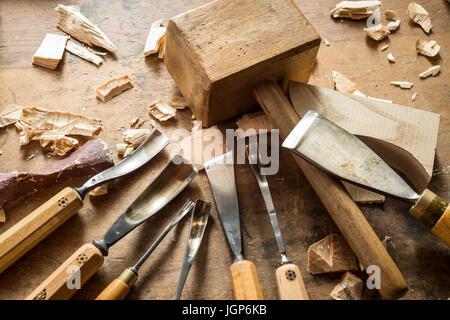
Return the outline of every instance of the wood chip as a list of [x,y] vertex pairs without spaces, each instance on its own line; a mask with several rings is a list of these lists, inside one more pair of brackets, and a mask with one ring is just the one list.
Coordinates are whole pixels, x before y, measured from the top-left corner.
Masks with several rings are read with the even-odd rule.
[[178,109],[184,109],[188,107],[188,104],[184,97],[180,96],[175,96],[171,98],[170,104],[173,108]]
[[96,89],[96,96],[104,102],[108,101],[114,97],[129,89],[133,88],[134,85],[128,75],[124,75],[124,76],[117,78],[112,79],[108,81],[104,84],[100,86]]
[[393,10],[389,10],[389,9],[384,11],[384,15],[387,20],[395,21],[399,19],[398,18],[397,13]]
[[125,158],[129,156],[134,150],[134,148],[132,147],[127,147],[123,155],[123,158]]
[[105,185],[97,187],[89,192],[89,196],[97,197],[98,196],[102,196],[108,194],[108,187]]
[[335,286],[330,295],[334,300],[361,300],[362,298],[363,285],[363,281],[353,274],[347,271],[344,275],[341,281]]
[[344,238],[336,234],[331,234],[310,246],[308,250],[308,265],[307,269],[309,273],[316,274],[346,271],[358,271],[358,265],[357,260],[351,249],[348,245]]
[[45,37],[37,51],[35,53],[32,60],[32,64],[41,66],[52,70],[56,69],[63,56],[67,41],[68,41],[69,37],[64,35],[52,34],[48,33]]
[[386,38],[390,33],[390,32],[387,27],[380,23],[380,24],[377,25],[369,28],[364,28],[364,30],[369,37],[377,41],[380,41]]
[[416,99],[418,94],[417,93],[416,91],[412,96],[411,99],[413,101],[417,100]]
[[421,78],[426,78],[430,76],[436,76],[440,71],[440,65],[436,65],[431,67],[430,68],[423,72],[418,76]]
[[330,44],[329,40],[325,38],[323,41],[324,45],[326,46],[330,46]]
[[129,129],[131,130],[126,130],[123,134],[123,141],[127,143],[129,145],[126,147],[131,147],[136,148],[140,145],[150,136],[151,132],[150,130],[146,129]]
[[52,154],[62,156],[78,146],[78,140],[67,136],[72,135],[78,135],[91,137],[99,134],[102,129],[102,124],[100,120],[70,113],[66,112],[54,111],[43,108],[31,107],[24,107],[19,120],[15,124],[20,131],[19,144],[24,146],[33,140],[39,140],[42,147],[50,147]]
[[416,51],[421,54],[427,56],[431,57],[435,57],[439,52],[440,51],[440,47],[435,40],[428,40],[418,39],[416,42]]
[[363,19],[368,17],[372,15],[381,5],[381,1],[343,1],[338,3],[334,9],[330,13],[333,18],[347,18],[357,20]]
[[399,86],[401,88],[406,89],[410,89],[413,85],[413,83],[405,81],[391,81],[390,84],[395,86]]
[[166,46],[166,42],[165,38],[166,40],[165,34],[161,41],[160,47],[158,53],[158,59],[164,59],[165,50]]
[[147,56],[158,53],[161,50],[163,53],[165,45],[162,44],[166,42],[165,41],[166,27],[162,27],[162,20],[159,20],[152,23],[148,36],[146,40],[144,51],[144,55]]
[[117,48],[101,30],[87,19],[84,15],[82,15],[78,8],[74,6],[67,6],[60,4],[54,9],[59,13],[57,24],[58,28],[80,41],[90,46],[94,45],[105,49],[111,52],[117,52]]
[[388,249],[388,242],[392,241],[391,240],[391,237],[387,236],[385,236],[385,237],[382,241],[383,246],[387,249]]
[[2,223],[6,222],[6,217],[5,212],[3,208],[0,208],[0,223]]
[[391,33],[395,31],[399,28],[401,21],[402,20],[397,20],[393,21],[391,21],[386,25],[387,31],[388,29]]
[[162,101],[158,101],[150,105],[148,108],[150,112],[154,117],[160,121],[166,121],[172,118],[176,115],[177,110],[168,104]]
[[124,154],[128,145],[125,143],[120,143],[122,144],[117,144],[116,146],[117,154],[120,156]]
[[382,46],[380,50],[383,51],[390,47],[390,46],[391,45],[387,44],[383,46]]
[[426,33],[429,33],[432,27],[431,19],[428,12],[420,5],[414,2],[412,2],[408,5],[407,12],[407,13],[410,19],[414,21],[415,23],[419,24]]
[[389,53],[387,56],[388,61],[391,63],[395,63],[395,57],[391,54],[393,53]]
[[9,104],[4,110],[0,112],[0,128],[2,128],[15,123],[19,120],[22,113],[23,106],[19,106],[14,104]]
[[73,41],[69,40],[66,45],[66,50],[77,56],[91,62],[98,66],[104,62],[104,60],[100,57],[90,51],[85,47],[79,45]]

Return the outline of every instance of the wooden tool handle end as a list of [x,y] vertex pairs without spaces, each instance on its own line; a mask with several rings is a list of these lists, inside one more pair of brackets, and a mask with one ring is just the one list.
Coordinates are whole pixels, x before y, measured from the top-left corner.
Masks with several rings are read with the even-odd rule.
[[282,300],[309,300],[309,299],[303,280],[300,270],[297,265],[290,263],[284,264],[277,268],[276,273],[276,278],[279,297]]
[[256,271],[255,265],[251,261],[247,260],[238,260],[231,265],[230,268],[232,278],[233,290],[235,300],[263,300],[262,290],[261,289]]

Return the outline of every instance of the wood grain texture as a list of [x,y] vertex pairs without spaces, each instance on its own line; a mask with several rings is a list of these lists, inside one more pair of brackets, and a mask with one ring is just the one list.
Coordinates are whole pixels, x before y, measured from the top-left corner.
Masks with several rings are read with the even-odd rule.
[[104,258],[100,251],[92,244],[89,243],[82,246],[45,280],[30,294],[26,298],[26,300],[66,300],[71,298],[100,268],[103,264]]
[[130,290],[130,287],[124,282],[119,279],[115,279],[97,296],[96,300],[123,300],[127,295]]
[[[372,264],[380,267],[383,286],[379,289],[380,294],[386,299],[400,298],[405,292],[407,285],[401,273],[358,207],[353,201],[340,182],[300,157],[293,155],[296,162],[304,174],[343,235],[365,269]],[[258,101],[275,126],[280,128],[280,137],[284,140],[298,122],[300,118],[280,88],[275,82],[267,80],[258,85],[255,89],[255,94]]]
[[61,191],[31,213],[7,231],[0,235],[0,273],[2,272],[55,230],[82,208],[83,204],[82,200],[78,193],[72,188],[66,187]]
[[320,41],[320,37],[292,0],[218,0],[172,18],[167,25],[165,63],[173,79],[189,102],[192,110],[198,120],[202,120],[206,127],[241,113],[257,105],[250,90],[257,83],[266,78],[282,79],[286,76],[290,79],[306,82],[311,74]]
[[[0,84],[0,105],[5,106],[10,103],[48,107],[102,119],[104,129],[100,136],[112,150],[116,144],[121,142],[123,130],[134,117],[149,118],[147,106],[159,98],[169,98],[180,93],[162,62],[155,57],[142,58],[142,53],[151,22],[162,18],[165,26],[171,17],[204,4],[210,0],[144,1],[131,1],[66,0],[65,5],[79,5],[81,12],[104,31],[118,48],[116,56],[107,55],[100,68],[67,52],[55,71],[31,66],[31,59],[46,33],[58,33],[55,1],[2,0],[0,4]],[[448,6],[444,1],[424,0],[420,2],[430,13],[434,27],[432,36],[441,46],[440,58],[430,60],[415,52],[415,39],[424,37],[423,29],[410,23],[405,10],[410,0],[383,0],[383,8],[396,10],[402,22],[400,29],[380,44],[367,38],[363,30],[364,22],[333,20],[327,12],[336,6],[336,0],[294,0],[301,10],[321,36],[330,40],[331,46],[321,45],[309,83],[332,89],[331,71],[336,69],[349,77],[366,94],[380,98],[390,99],[399,104],[439,113],[441,118],[433,175],[429,188],[445,199],[450,199],[450,139],[449,122],[450,74],[448,66],[448,49],[450,45],[450,23]],[[86,198],[83,209],[0,275],[0,299],[23,299],[66,259],[84,243],[100,238],[118,216],[170,159],[169,152],[163,151],[150,163],[125,179],[110,185],[108,194],[99,198]],[[408,214],[409,205],[388,198],[383,206],[361,206],[361,210],[379,237],[391,236],[388,250],[412,289],[407,292],[403,299],[447,299],[450,295],[450,256],[448,247],[413,217]],[[294,262],[302,270],[306,270],[306,251],[311,244],[334,232],[339,231],[300,169],[287,151],[280,150],[280,172],[268,178],[286,248]],[[267,221],[267,211],[250,167],[246,165],[235,165],[245,256],[257,265],[259,279],[265,299],[279,299],[274,276],[274,266],[280,261],[271,225]],[[189,198],[213,199],[205,173],[200,173],[187,189],[149,223],[132,232],[112,248],[103,266],[72,299],[93,299],[132,262],[137,260],[165,226],[169,217]],[[205,237],[183,291],[184,299],[232,299],[232,284],[228,279],[230,255],[229,248],[214,205]],[[188,236],[189,224],[181,222],[174,230],[169,241],[163,241],[140,271],[140,278],[126,299],[173,299],[185,248],[184,240]],[[0,131],[0,172],[31,171],[53,161],[34,143],[19,149],[17,132],[12,128]],[[86,179],[74,179],[53,185],[6,207],[7,221],[0,225],[1,234],[66,186],[81,186]],[[132,76],[136,86],[104,104],[95,97],[95,88],[110,79],[125,74]],[[303,276],[310,299],[330,299],[329,294],[342,275],[313,276],[304,271]],[[156,126],[171,139],[176,128],[192,129],[190,110],[179,110],[175,118]],[[417,75],[435,63],[441,63],[441,73],[435,77],[420,81]],[[413,90],[402,90],[388,84],[393,80],[414,81]],[[380,47],[388,42],[397,62],[390,65]],[[377,292],[365,288],[362,299],[379,299]],[[220,125],[221,129],[235,127],[234,120]],[[411,101],[412,92],[419,92],[416,101]],[[27,156],[34,154],[34,159],[26,161]],[[121,160],[113,153],[115,162]]]
[[263,300],[263,296],[255,266],[251,261],[247,260],[238,260],[231,265],[230,268],[231,275],[233,287],[233,295],[235,300]]
[[448,205],[446,210],[437,223],[433,226],[432,231],[432,232],[436,235],[449,247],[450,247],[450,205]]
[[302,275],[298,266],[291,263],[290,263],[279,266],[275,272],[277,287],[280,300],[309,300],[309,298],[304,284]]

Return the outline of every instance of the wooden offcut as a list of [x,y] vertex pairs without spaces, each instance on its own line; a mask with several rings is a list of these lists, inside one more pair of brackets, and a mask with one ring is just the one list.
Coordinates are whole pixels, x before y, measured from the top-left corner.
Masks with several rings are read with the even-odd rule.
[[204,126],[212,125],[243,112],[257,105],[251,89],[265,77],[280,80],[291,79],[302,82],[307,82],[314,66],[316,56],[321,40],[318,34],[292,0],[218,0],[174,17],[168,23],[166,39],[165,65],[188,103],[197,120],[201,120]]

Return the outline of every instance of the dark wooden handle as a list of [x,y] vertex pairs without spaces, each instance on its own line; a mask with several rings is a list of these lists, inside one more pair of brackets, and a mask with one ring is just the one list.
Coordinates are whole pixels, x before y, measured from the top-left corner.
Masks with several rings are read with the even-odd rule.
[[[295,160],[343,235],[365,269],[371,265],[379,266],[381,273],[381,287],[379,291],[382,297],[386,299],[398,298],[406,291],[407,285],[401,273],[374,231],[358,207],[353,201],[340,182],[307,161],[293,154]],[[285,139],[290,132],[300,120],[300,116],[296,112],[278,85],[273,81],[267,80],[257,85],[254,92],[259,103],[274,125],[279,131],[281,138]]]
[[0,236],[0,273],[6,269],[66,221],[82,208],[83,203],[81,197],[73,188],[67,187],[53,197],[9,229]]
[[255,265],[251,261],[247,260],[238,260],[230,266],[233,288],[233,292],[235,300],[263,300],[262,290],[261,289],[256,271]]
[[279,266],[276,271],[276,277],[278,293],[281,300],[309,300],[309,299],[303,280],[299,267],[297,265],[290,263]]
[[86,244],[81,247],[33,291],[30,295],[26,297],[26,300],[66,300],[71,298],[99,269],[103,264],[104,258],[99,249],[92,244]]

